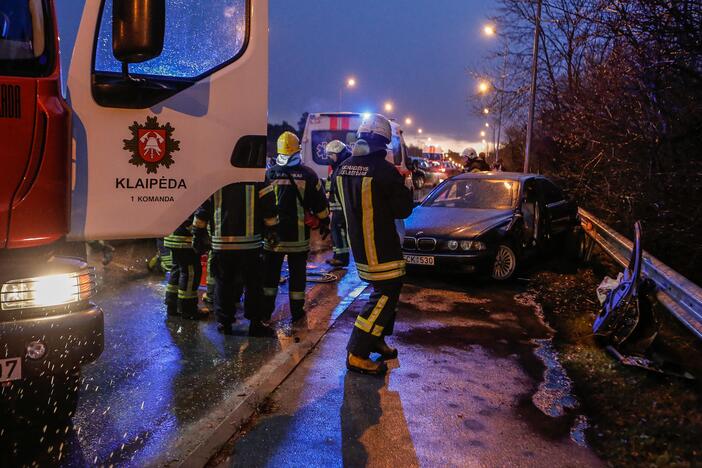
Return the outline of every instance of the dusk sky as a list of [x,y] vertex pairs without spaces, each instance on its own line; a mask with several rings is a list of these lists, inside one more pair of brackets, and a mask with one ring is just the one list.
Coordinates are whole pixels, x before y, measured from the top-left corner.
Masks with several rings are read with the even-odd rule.
[[496,0],[357,0],[353,1],[329,0],[270,0],[270,120],[275,123],[285,119],[295,125],[302,111],[320,112],[337,110],[340,90],[348,76],[354,76],[358,82],[357,89],[344,92],[344,110],[359,111],[380,111],[385,100],[391,100],[396,106],[394,117],[399,120],[409,116],[418,124],[405,132],[408,137],[416,133],[417,125],[433,138],[458,151],[469,141],[477,141],[484,120],[471,115],[467,99],[474,91],[475,83],[467,76],[467,68],[480,62],[491,42],[480,34],[482,27],[496,7]]
[[[269,120],[276,123],[286,120],[295,125],[303,111],[316,112],[339,111],[339,90],[350,75],[358,81],[356,89],[343,92],[344,111],[368,112],[381,111],[384,101],[391,100],[395,106],[394,118],[402,120],[411,115],[416,125],[405,130],[407,141],[422,144],[415,140],[417,127],[423,128],[425,137],[432,136],[433,142],[460,152],[469,142],[478,141],[483,119],[471,115],[468,99],[475,91],[476,83],[467,75],[467,68],[478,64],[493,43],[481,34],[482,27],[497,5],[497,0],[270,0],[270,89]],[[73,9],[59,8],[60,27],[65,44],[72,44],[79,24],[82,1],[77,1]],[[63,53],[66,68],[70,54]]]

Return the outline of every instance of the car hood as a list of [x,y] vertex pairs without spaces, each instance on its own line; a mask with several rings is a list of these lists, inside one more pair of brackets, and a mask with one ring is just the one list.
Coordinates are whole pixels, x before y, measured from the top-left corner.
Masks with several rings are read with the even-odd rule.
[[473,238],[492,228],[510,221],[513,216],[513,210],[462,209],[457,208],[427,207],[417,206],[411,216],[405,221],[406,235],[411,237],[415,236]]

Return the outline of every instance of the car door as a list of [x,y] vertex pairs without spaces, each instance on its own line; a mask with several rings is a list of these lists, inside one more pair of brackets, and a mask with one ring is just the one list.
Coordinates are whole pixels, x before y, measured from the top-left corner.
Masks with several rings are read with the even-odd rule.
[[[113,51],[113,0],[87,0],[84,5],[68,75],[68,100],[74,111],[73,130],[73,182],[70,239],[104,239],[158,237],[171,232],[209,196],[223,186],[234,182],[263,180],[265,168],[265,138],[267,127],[268,78],[268,0],[213,0],[206,2],[165,0],[165,37],[162,52],[156,58],[140,63],[131,63],[126,71]],[[57,2],[57,8],[75,8],[80,2]]]
[[541,177],[538,181],[545,205],[544,216],[546,217],[545,226],[548,231],[548,237],[556,236],[570,229],[572,222],[572,207],[561,190],[549,180]]

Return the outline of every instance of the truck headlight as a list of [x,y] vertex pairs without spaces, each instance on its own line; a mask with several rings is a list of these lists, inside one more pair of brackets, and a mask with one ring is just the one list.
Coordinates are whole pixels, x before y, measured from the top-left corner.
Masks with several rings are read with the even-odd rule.
[[89,299],[94,293],[96,284],[94,270],[89,268],[76,272],[15,280],[4,283],[0,292],[0,302],[2,310],[10,310],[59,306],[82,301]]
[[448,241],[447,245],[449,249],[449,250],[453,251],[457,250],[459,245],[458,241],[453,240],[449,240],[451,241]]
[[461,249],[465,251],[483,251],[487,249],[485,243],[477,241],[461,241],[460,244]]

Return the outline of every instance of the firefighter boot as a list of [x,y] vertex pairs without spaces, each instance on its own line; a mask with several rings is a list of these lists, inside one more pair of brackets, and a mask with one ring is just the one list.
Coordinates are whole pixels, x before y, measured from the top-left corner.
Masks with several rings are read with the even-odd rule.
[[250,323],[248,335],[251,337],[262,337],[273,338],[277,336],[276,332],[271,328],[267,326],[259,320],[252,320]]
[[385,341],[384,338],[381,338],[376,345],[373,352],[380,354],[382,360],[387,360],[396,359],[398,356],[398,350],[389,346]]
[[370,375],[384,375],[387,371],[387,365],[383,362],[375,362],[367,357],[365,358],[348,353],[346,363],[347,369],[359,373]]

